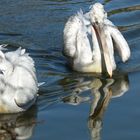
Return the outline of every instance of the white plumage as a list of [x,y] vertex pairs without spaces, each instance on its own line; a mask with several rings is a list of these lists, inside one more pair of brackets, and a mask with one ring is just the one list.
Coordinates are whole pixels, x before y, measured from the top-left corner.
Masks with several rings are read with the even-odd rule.
[[35,102],[36,100],[38,88],[38,84],[37,81],[35,68],[33,59],[26,53],[25,54],[25,49],[22,49],[20,48],[15,51],[7,52],[2,52],[2,48],[1,46],[0,55],[0,113],[14,113],[24,111],[31,107]]
[[[64,54],[68,57],[71,62],[72,66],[73,69],[80,72],[93,72],[97,73],[106,72],[106,70],[111,77],[114,69],[116,69],[116,64],[114,56],[114,46],[116,47],[123,62],[127,61],[129,59],[130,55],[130,49],[126,41],[122,35],[121,33],[109,19],[107,19],[107,14],[104,9],[103,5],[99,3],[96,3],[90,7],[90,11],[84,14],[83,13],[81,9],[77,14],[76,14],[70,17],[67,22],[64,28]],[[102,66],[104,65],[105,67]]]

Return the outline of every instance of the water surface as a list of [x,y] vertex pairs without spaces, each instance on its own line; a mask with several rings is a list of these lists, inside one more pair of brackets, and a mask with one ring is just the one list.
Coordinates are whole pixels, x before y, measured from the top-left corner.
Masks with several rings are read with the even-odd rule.
[[17,133],[21,139],[39,140],[38,139],[44,140],[48,139],[52,140],[56,139],[63,140],[106,140],[110,139],[117,140],[132,140],[130,139],[140,140],[140,135],[139,131],[140,129],[140,92],[140,46],[140,1],[138,0],[100,0],[100,2],[104,4],[109,17],[122,32],[129,44],[132,54],[131,59],[125,64],[121,63],[117,56],[117,63],[120,71],[111,79],[98,75],[77,73],[68,68],[66,59],[61,53],[63,45],[63,31],[64,25],[68,18],[78,10],[82,8],[84,12],[88,11],[90,5],[98,1],[90,0],[21,0],[0,0],[0,43],[6,43],[10,44],[9,49],[14,50],[20,46],[26,48],[35,61],[38,75],[38,80],[46,82],[46,84],[40,88],[39,95],[40,93],[36,106],[31,109],[27,113],[4,116],[0,116],[1,130],[0,137],[7,139],[8,138],[15,139]]

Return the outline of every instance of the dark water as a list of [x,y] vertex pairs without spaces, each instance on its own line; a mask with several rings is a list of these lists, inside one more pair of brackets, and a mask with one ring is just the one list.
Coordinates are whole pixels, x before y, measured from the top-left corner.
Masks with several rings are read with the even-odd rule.
[[67,67],[65,58],[61,53],[63,42],[63,31],[64,25],[69,16],[73,14],[81,8],[85,11],[87,11],[89,6],[95,2],[94,0],[0,0],[0,43],[7,43],[11,45],[13,50],[20,46],[26,48],[27,50],[35,60],[38,76],[38,80],[46,82],[46,84],[40,88],[39,95],[40,93],[36,106],[24,114],[7,115],[0,116],[0,139],[15,139],[15,136],[22,139],[39,140],[37,139],[46,140],[97,140],[140,140],[140,134],[139,132],[140,128],[140,45],[140,0],[101,0],[100,2],[104,4],[109,17],[118,27],[120,29],[127,40],[130,46],[132,54],[131,59],[126,64],[122,64],[118,58],[118,64],[120,71],[111,79],[101,76],[85,74],[80,74],[72,71]]

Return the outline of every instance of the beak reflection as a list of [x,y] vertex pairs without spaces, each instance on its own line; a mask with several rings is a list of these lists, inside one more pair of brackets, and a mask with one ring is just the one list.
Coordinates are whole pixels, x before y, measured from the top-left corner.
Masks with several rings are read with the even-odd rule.
[[[112,98],[116,98],[121,96],[128,91],[129,87],[129,83],[128,76],[126,75],[119,75],[119,76],[111,78],[105,79],[87,77],[79,78],[79,84],[78,82],[75,86],[75,88],[70,96],[65,97],[61,100],[65,103],[67,103],[73,105],[78,105],[84,102],[89,102],[90,104],[90,110],[88,122],[88,127],[90,131],[91,136],[91,140],[100,139],[100,132],[102,128],[103,120],[104,113],[108,106],[110,101]],[[90,94],[86,96],[85,95],[86,91],[88,90]]]

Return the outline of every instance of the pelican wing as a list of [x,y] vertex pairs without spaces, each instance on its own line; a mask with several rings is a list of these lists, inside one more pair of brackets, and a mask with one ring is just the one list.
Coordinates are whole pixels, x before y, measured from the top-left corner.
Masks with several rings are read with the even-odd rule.
[[[107,20],[106,19],[106,24],[109,24],[107,25],[108,31],[109,31],[112,38],[115,44],[116,49],[117,49],[120,56],[123,62],[127,61],[129,58],[131,54],[130,55],[131,51],[130,53],[130,49],[128,45],[128,44],[125,39],[121,33],[115,26],[111,21]],[[111,26],[108,26],[109,25]]]
[[76,21],[78,20],[76,16],[71,16],[68,20],[66,24],[65,23],[64,32],[64,46],[63,51],[66,56],[71,57],[73,58],[75,54],[76,48],[75,49],[76,38],[76,34],[79,27],[78,28],[78,23]]
[[75,59],[80,63],[84,65],[85,64],[91,63],[93,55],[92,52],[90,43],[88,37],[87,32],[83,29],[85,28],[80,28],[77,33],[76,38],[76,48]]
[[65,25],[64,30],[64,46],[63,51],[66,56],[73,58],[75,55],[76,51],[77,37],[77,33],[80,31],[78,30],[82,30],[83,27],[85,30],[86,26],[85,24],[89,23],[88,22],[84,16],[82,11],[81,11],[79,12],[75,15],[70,17]]
[[16,91],[16,96],[15,94],[14,100],[17,106],[21,108],[26,109],[30,107],[35,101],[37,96],[32,89],[27,89],[29,88],[21,89],[23,88],[19,89]]

